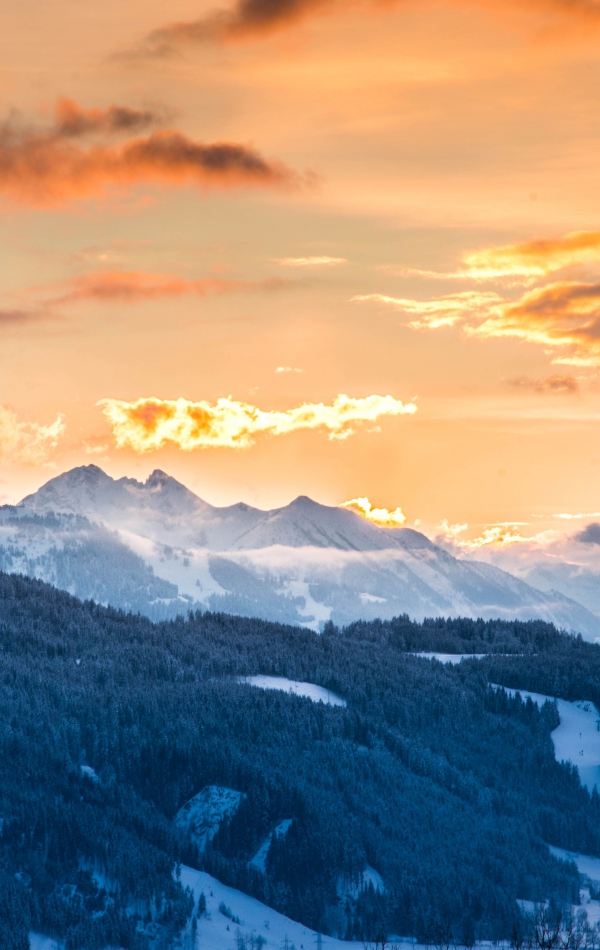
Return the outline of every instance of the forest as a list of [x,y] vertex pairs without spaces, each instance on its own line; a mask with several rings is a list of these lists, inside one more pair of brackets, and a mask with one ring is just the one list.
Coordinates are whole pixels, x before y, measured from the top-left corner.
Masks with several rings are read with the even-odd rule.
[[[576,768],[556,762],[550,733],[559,721],[554,703],[539,707],[490,688],[490,681],[571,699],[600,700],[600,648],[542,622],[436,620],[414,623],[407,617],[314,631],[249,618],[198,612],[160,623],[75,598],[44,583],[17,575],[0,574],[0,945],[7,950],[27,950],[29,929],[62,939],[69,950],[117,947],[146,950],[172,947],[193,910],[191,897],[177,883],[177,862],[201,868],[314,929],[348,939],[375,940],[388,933],[434,942],[444,933],[467,945],[480,938],[509,939],[519,922],[519,900],[578,904],[580,880],[574,865],[553,858],[547,844],[600,856],[600,797],[581,786]],[[223,785],[244,793],[239,810],[222,826],[203,854],[172,822],[180,807],[206,785]],[[347,707],[332,707],[297,696],[238,683],[237,677],[259,673],[316,683],[344,697]],[[356,900],[340,899],[340,881],[356,882],[368,864],[383,875],[385,894],[365,887]],[[264,874],[248,863],[272,828],[282,819],[294,819],[286,836],[272,840]],[[452,667],[412,655],[420,650],[488,654]]]

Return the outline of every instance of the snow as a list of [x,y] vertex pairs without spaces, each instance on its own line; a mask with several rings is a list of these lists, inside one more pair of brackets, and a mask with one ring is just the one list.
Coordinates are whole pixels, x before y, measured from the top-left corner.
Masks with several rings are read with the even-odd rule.
[[278,824],[265,840],[255,855],[249,862],[249,866],[253,867],[263,873],[266,871],[266,860],[273,838],[273,837],[280,838],[286,835],[294,819],[285,819]]
[[410,655],[422,658],[431,659],[435,659],[442,663],[455,665],[466,659],[480,659],[485,657],[489,654],[451,654],[427,652],[419,652],[415,653],[411,653]]
[[356,900],[363,889],[372,885],[374,890],[384,894],[387,891],[381,874],[368,865],[361,874],[358,880],[345,880],[341,877],[338,881],[337,893],[340,898],[344,900],[349,897]]
[[585,875],[595,881],[600,882],[600,858],[584,855],[574,852],[567,851],[554,846],[548,846],[552,854],[559,859],[573,861],[576,865],[580,873]]
[[91,780],[95,782],[100,782],[99,777],[96,772],[91,766],[87,765],[81,765],[80,770],[82,774],[88,776]]
[[174,820],[175,825],[186,832],[202,851],[217,832],[222,821],[236,812],[244,795],[241,792],[221,786],[207,786],[180,809]]
[[315,702],[322,702],[329,705],[343,707],[347,705],[346,701],[332,692],[315,684],[292,680],[282,677],[267,676],[261,675],[237,678],[239,683],[245,684],[265,689],[271,689],[283,691],[308,698]]
[[60,945],[54,939],[32,931],[29,934],[30,950],[60,950]]
[[[305,927],[241,892],[226,886],[208,874],[182,865],[180,881],[183,887],[190,887],[197,903],[200,893],[204,893],[207,904],[207,916],[198,919],[197,940],[196,947],[205,950],[235,950],[237,932],[246,937],[261,936],[265,939],[264,950],[281,950],[287,938],[289,950],[315,950],[316,936],[310,928]],[[362,941],[348,942],[323,935],[322,940],[323,950],[364,950]],[[240,921],[239,925],[233,923],[218,910],[222,902]]]
[[571,702],[524,690],[516,690],[491,684],[494,688],[503,689],[513,697],[518,691],[523,698],[529,698],[540,707],[547,701],[556,702],[561,723],[552,733],[556,759],[560,761],[565,761],[577,766],[582,784],[592,791],[595,784],[600,791],[600,715],[594,704],[588,701]]

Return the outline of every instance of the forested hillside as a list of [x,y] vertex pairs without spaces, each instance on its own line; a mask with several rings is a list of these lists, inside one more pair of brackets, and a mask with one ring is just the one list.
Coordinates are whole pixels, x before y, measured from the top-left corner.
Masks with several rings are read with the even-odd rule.
[[[581,697],[594,700],[600,680],[600,648],[562,634],[547,624],[458,621],[360,623],[340,631],[329,624],[323,633],[219,614],[200,614],[161,624],[78,600],[38,581],[0,573],[0,945],[7,950],[26,948],[29,928],[65,938],[69,948],[168,948],[193,908],[171,875],[177,860],[199,866],[315,929],[366,940],[385,931],[432,939],[451,929],[457,939],[509,937],[518,912],[517,899],[577,902],[579,882],[575,867],[552,858],[544,842],[600,856],[600,798],[581,787],[576,770],[556,762],[550,736],[558,715],[551,703],[541,708],[489,688],[487,679],[576,698],[578,670],[586,670]],[[211,783],[245,792],[239,811],[223,825],[203,855],[171,822],[180,806]],[[236,683],[236,676],[259,673],[310,681],[342,695],[347,707],[330,707],[304,698]],[[340,880],[355,881],[368,863],[384,877],[385,894],[367,888],[355,902],[338,899]],[[492,657],[451,667],[411,656],[411,650],[493,653]],[[286,836],[273,841],[263,874],[248,863],[276,822],[294,819]]]

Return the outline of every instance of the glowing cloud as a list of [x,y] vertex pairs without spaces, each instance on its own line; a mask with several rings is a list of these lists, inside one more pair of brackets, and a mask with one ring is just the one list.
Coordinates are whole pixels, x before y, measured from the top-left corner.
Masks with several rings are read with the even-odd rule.
[[364,497],[359,497],[341,504],[339,507],[347,508],[369,521],[383,527],[394,528],[402,527],[406,521],[406,517],[400,507],[392,511],[385,508],[373,508],[368,498]]
[[[550,352],[560,349],[567,350],[564,355],[556,355],[553,363],[586,366],[600,366],[600,284],[561,281],[525,293],[517,302],[510,301],[495,294],[470,292],[449,295],[429,301],[406,300],[376,294],[352,298],[356,300],[371,300],[388,304],[409,314],[417,314],[420,318],[407,324],[414,330],[431,330],[462,323],[465,334],[490,338],[515,338],[542,346]],[[556,391],[556,384],[548,385],[547,391]]]
[[100,270],[81,275],[56,287],[55,294],[51,299],[52,304],[61,304],[92,300],[108,302],[133,303],[164,298],[175,298],[187,295],[194,295],[202,297],[245,291],[274,291],[289,285],[284,279],[269,279],[262,281],[250,281],[216,278],[206,278],[191,280],[168,274],[155,274],[142,271],[104,271]]
[[0,458],[5,460],[19,463],[36,465],[47,461],[51,449],[55,447],[66,428],[62,415],[57,416],[54,422],[48,425],[20,421],[16,414],[11,410],[0,406]]
[[40,207],[58,206],[69,200],[103,196],[111,186],[123,188],[140,184],[155,184],[174,187],[192,186],[197,188],[272,187],[288,185],[297,177],[280,162],[267,160],[251,147],[229,142],[209,144],[197,142],[172,129],[157,131],[146,137],[132,139],[119,146],[94,143],[86,147],[71,141],[86,132],[109,132],[136,128],[146,120],[144,114],[118,107],[107,110],[83,110],[68,100],[68,107],[58,107],[57,127],[43,132],[19,129],[8,123],[0,130],[0,193],[14,200]]
[[462,255],[462,266],[455,271],[445,272],[407,268],[402,269],[401,273],[408,276],[412,275],[445,280],[465,280],[484,281],[505,279],[513,283],[530,283],[566,268],[588,263],[600,263],[600,232],[585,231],[570,233],[561,238],[549,239],[535,239],[524,243],[482,249]]
[[460,293],[452,294],[430,301],[420,301],[377,294],[362,295],[351,298],[351,302],[378,302],[406,313],[417,315],[419,319],[409,322],[411,329],[435,329],[454,325],[471,317],[475,318],[483,312],[490,313],[492,307],[504,301],[498,294],[466,291]]
[[347,263],[347,259],[343,258],[322,256],[315,256],[311,257],[287,258],[280,259],[276,259],[275,262],[283,266],[301,267],[308,266],[327,266],[338,265]]
[[71,99],[63,97],[58,100],[55,109],[55,127],[52,133],[57,137],[71,138],[92,134],[114,134],[139,131],[159,122],[162,116],[152,110],[138,110],[124,106],[112,105],[105,109],[97,108],[84,108]]
[[284,411],[265,411],[246,403],[223,397],[213,404],[206,401],[191,402],[183,398],[175,400],[163,400],[156,398],[142,398],[132,403],[114,399],[103,399],[98,403],[112,427],[117,447],[129,447],[139,453],[155,451],[169,442],[186,451],[215,447],[244,448],[251,446],[259,434],[282,435],[301,430],[328,429],[330,439],[345,439],[354,432],[353,426],[365,422],[371,422],[385,415],[396,416],[416,413],[416,406],[412,403],[405,404],[391,396],[374,395],[363,398],[354,398],[339,394],[331,404],[307,404]]

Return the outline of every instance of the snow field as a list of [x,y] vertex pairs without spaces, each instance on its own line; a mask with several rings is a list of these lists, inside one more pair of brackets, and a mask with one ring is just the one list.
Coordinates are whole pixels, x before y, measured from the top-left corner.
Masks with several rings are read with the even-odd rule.
[[262,675],[239,677],[237,682],[261,688],[278,690],[309,698],[314,702],[322,702],[329,705],[341,707],[346,707],[346,701],[325,688],[307,682],[293,681],[283,677]]
[[561,723],[552,733],[556,759],[560,761],[565,761],[577,766],[582,784],[592,791],[595,784],[600,792],[600,714],[593,703],[586,701],[571,702],[524,690],[517,690],[491,684],[495,689],[504,689],[510,695],[514,697],[518,691],[523,698],[529,698],[540,707],[547,701],[556,702]]

